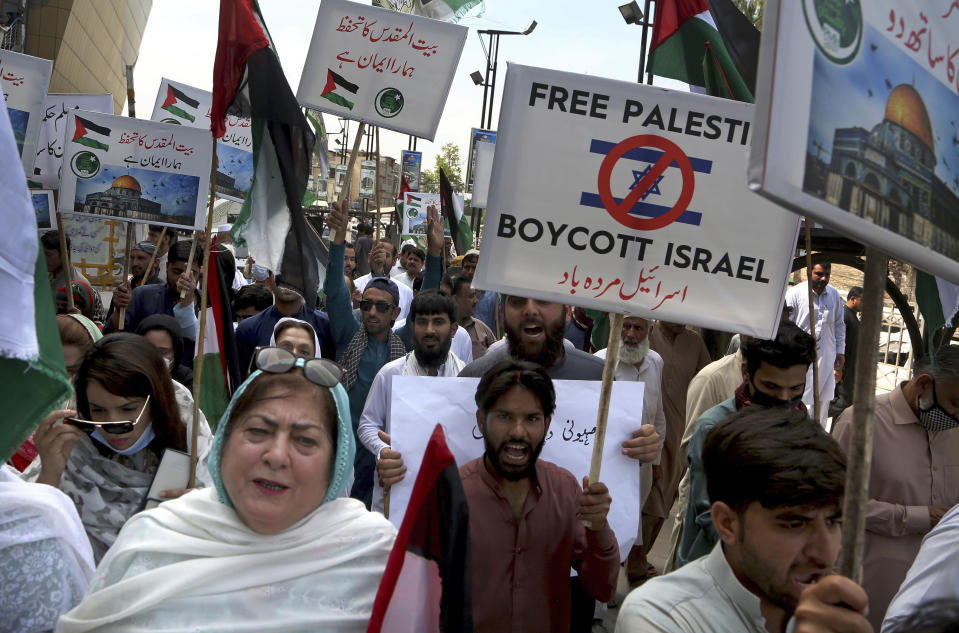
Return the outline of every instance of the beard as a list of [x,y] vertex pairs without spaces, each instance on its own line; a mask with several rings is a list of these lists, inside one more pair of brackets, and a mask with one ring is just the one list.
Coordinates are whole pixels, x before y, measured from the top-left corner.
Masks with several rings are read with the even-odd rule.
[[[561,315],[552,323],[523,320],[516,327],[508,323],[505,324],[508,349],[511,356],[541,365],[545,368],[551,367],[559,361],[564,351],[565,315]],[[541,325],[544,329],[544,341],[540,343],[524,343],[522,339],[522,328],[527,325]]]
[[420,341],[414,340],[414,354],[417,361],[423,368],[437,368],[446,362],[452,342],[452,340],[449,336],[442,345],[431,348],[426,348],[422,346]]
[[530,457],[525,467],[518,467],[503,463],[500,459],[500,453],[505,450],[505,445],[509,442],[504,442],[498,447],[494,447],[490,442],[489,438],[484,433],[485,456],[496,472],[507,481],[518,481],[531,476],[535,471],[536,463],[545,443],[545,436],[535,448],[528,442],[511,442],[517,444],[524,444]]
[[[795,562],[785,571],[777,570],[769,561],[769,557],[764,555],[745,541],[745,529],[741,524],[739,532],[740,554],[738,575],[746,588],[756,595],[767,600],[785,612],[788,620],[792,616],[798,604],[799,594],[793,589],[791,580],[798,570]],[[821,578],[829,573],[829,569],[810,562],[802,567],[816,570],[814,572],[803,569],[803,574],[816,573]]]
[[632,365],[636,365],[644,360],[650,348],[648,335],[642,342],[632,345],[623,344],[620,349],[618,361]]

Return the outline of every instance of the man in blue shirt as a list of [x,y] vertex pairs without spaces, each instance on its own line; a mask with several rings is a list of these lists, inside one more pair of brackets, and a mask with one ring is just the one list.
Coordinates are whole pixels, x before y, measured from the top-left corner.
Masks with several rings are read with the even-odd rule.
[[[392,331],[392,326],[399,314],[400,292],[396,283],[387,277],[373,277],[364,289],[360,305],[362,321],[358,320],[353,313],[351,297],[344,278],[344,262],[345,240],[348,229],[347,203],[334,203],[326,221],[330,228],[331,242],[324,288],[336,360],[346,369],[343,384],[349,399],[354,435],[373,381],[382,366],[405,355],[408,351],[403,339]],[[368,450],[358,450],[354,463],[354,480],[351,496],[371,506],[375,458]],[[430,255],[434,257],[441,252],[434,244],[442,244],[442,225],[434,206],[428,209],[428,238]]]
[[269,345],[275,325],[281,318],[289,317],[305,321],[313,327],[320,344],[317,356],[331,359],[335,358],[335,348],[331,336],[330,319],[326,313],[307,307],[304,297],[305,289],[295,288],[284,280],[282,276],[276,278],[271,271],[264,284],[274,295],[274,305],[242,321],[236,329],[236,338],[241,372],[245,375],[249,373],[251,360],[256,347]]
[[[165,314],[175,318],[181,329],[180,333],[184,339],[184,364],[192,367],[192,360],[197,331],[197,316],[199,309],[199,294],[196,287],[200,274],[200,265],[203,260],[202,248],[198,247],[193,260],[192,269],[188,270],[188,265],[192,241],[183,241],[175,243],[170,249],[166,269],[166,282],[142,285],[133,290],[125,314],[124,331],[134,332],[143,319],[154,314]],[[119,309],[113,319],[104,325],[104,335],[117,329]]]

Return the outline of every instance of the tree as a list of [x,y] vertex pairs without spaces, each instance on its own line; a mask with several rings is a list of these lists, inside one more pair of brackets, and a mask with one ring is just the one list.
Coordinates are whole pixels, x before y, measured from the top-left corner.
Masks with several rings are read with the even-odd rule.
[[439,177],[437,169],[428,169],[421,172],[420,191],[426,193],[439,193]]
[[462,165],[459,147],[454,143],[450,142],[443,145],[435,158],[434,168],[422,171],[421,176],[420,191],[427,193],[438,193],[440,180],[439,175],[441,167],[445,172],[455,193],[465,193],[465,187],[462,172]]

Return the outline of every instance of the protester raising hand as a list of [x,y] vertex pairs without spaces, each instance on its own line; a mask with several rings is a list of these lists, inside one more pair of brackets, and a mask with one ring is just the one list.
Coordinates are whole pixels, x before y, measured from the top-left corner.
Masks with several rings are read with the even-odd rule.
[[427,208],[427,255],[436,257],[442,256],[444,244],[444,232],[443,223],[436,205],[429,205]]
[[588,477],[583,477],[583,491],[580,502],[580,515],[589,530],[600,531],[606,526],[607,517],[611,503],[611,498],[607,486],[601,482],[590,484]]
[[195,298],[194,294],[197,286],[197,280],[192,271],[186,271],[179,276],[177,283],[177,289],[180,294],[179,304],[184,307],[191,305]]
[[[376,466],[380,481],[381,486],[385,491],[389,490],[392,485],[401,481],[404,477],[407,469],[403,463],[401,453],[395,451],[390,448],[384,448],[380,453]],[[390,443],[390,435],[381,430],[377,432],[380,440],[388,444]]]
[[41,471],[36,481],[56,487],[58,486],[72,450],[74,441],[82,437],[83,433],[79,428],[68,424],[58,423],[63,418],[76,415],[76,411],[68,409],[59,409],[52,412],[46,417],[36,430],[34,437],[41,463]]
[[331,243],[334,245],[339,245],[345,243],[348,230],[348,224],[349,220],[348,213],[348,207],[346,201],[334,201],[331,206],[332,210],[326,215],[326,222],[330,229]]

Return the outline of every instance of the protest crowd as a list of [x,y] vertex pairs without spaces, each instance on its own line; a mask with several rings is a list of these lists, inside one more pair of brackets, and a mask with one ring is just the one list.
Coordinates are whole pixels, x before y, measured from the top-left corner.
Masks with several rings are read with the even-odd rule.
[[[875,279],[842,289],[831,283],[834,261],[809,259],[797,284],[790,271],[799,219],[780,209],[783,234],[735,265],[725,236],[705,235],[702,248],[669,242],[664,266],[650,264],[661,235],[627,217],[618,234],[557,225],[521,207],[500,215],[491,202],[485,226],[467,227],[462,203],[441,171],[438,204],[424,204],[422,233],[370,225],[344,196],[328,204],[320,230],[304,221],[306,166],[323,133],[302,110],[308,89],[292,93],[281,72],[255,1],[223,0],[210,119],[215,140],[223,136],[227,112],[252,117],[258,170],[241,217],[213,226],[214,181],[198,200],[197,223],[123,218],[129,228],[119,284],[99,289],[82,271],[60,212],[56,227],[1,236],[0,269],[5,335],[0,335],[0,372],[11,378],[2,395],[10,417],[0,437],[0,632],[431,631],[494,633],[946,633],[959,631],[959,346],[948,335],[912,345],[909,377],[873,397],[877,364],[869,299]],[[612,98],[538,83],[517,89],[529,67],[518,67],[507,96],[531,111],[541,98],[550,116],[599,116]],[[10,184],[11,225],[33,216],[18,149],[7,123],[9,103],[0,114],[0,183]],[[619,276],[612,284],[536,253],[587,244],[593,258],[612,251],[616,275],[639,277],[634,294]],[[321,97],[343,109],[358,90],[330,65]],[[840,572],[852,530],[848,507],[865,520],[853,575]],[[496,167],[488,195],[500,203],[514,186],[508,168]],[[636,100],[616,124],[632,131],[647,114]],[[380,93],[375,110],[396,116],[404,97]],[[699,206],[672,219],[686,227],[709,221]],[[70,133],[111,134],[98,115]],[[744,156],[749,122],[725,142]],[[330,12],[353,3],[323,0],[316,29]],[[125,175],[112,181],[111,193],[141,186]],[[706,344],[719,323],[726,328],[723,349]],[[171,82],[167,105],[192,103]],[[242,37],[223,28],[224,16],[251,31]],[[851,485],[850,473],[865,463],[866,486]],[[341,37],[364,29],[337,17]],[[721,167],[698,157],[691,164],[704,174]],[[519,148],[503,139],[495,163]],[[433,40],[408,38],[417,55]],[[863,419],[872,427],[868,442],[859,438]],[[261,229],[281,215],[283,231]],[[635,171],[632,188],[653,182]]]

